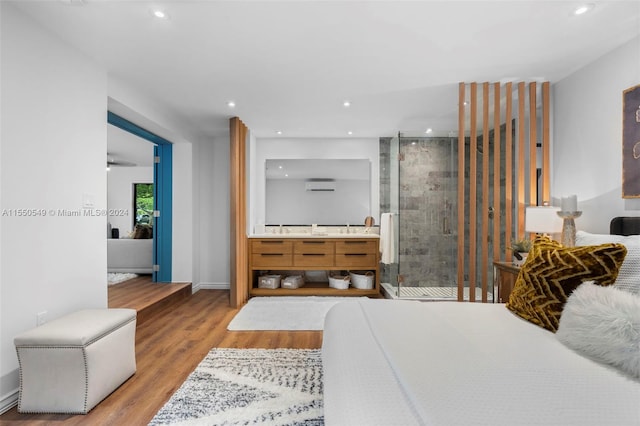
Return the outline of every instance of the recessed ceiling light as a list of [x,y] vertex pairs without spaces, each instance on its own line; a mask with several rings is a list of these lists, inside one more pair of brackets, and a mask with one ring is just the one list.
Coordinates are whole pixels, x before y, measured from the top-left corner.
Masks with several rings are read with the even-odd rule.
[[227,104],[228,107],[231,108],[235,108],[236,104],[234,101],[228,101]]
[[426,129],[425,133],[428,134],[432,133],[433,130],[431,128],[427,128],[429,129]]
[[275,132],[277,133],[275,134],[281,135],[283,132],[279,130]]
[[159,19],[168,19],[168,15],[164,10],[160,9],[153,9],[152,12],[153,16]]
[[343,103],[344,108],[345,107],[349,107],[351,106],[351,102],[347,100],[346,99]]
[[348,135],[352,135],[354,133],[352,131],[348,131],[347,133]]
[[573,14],[574,15],[579,16],[577,15],[582,15],[590,11],[594,8],[594,4],[590,3],[588,4],[581,5],[574,9]]

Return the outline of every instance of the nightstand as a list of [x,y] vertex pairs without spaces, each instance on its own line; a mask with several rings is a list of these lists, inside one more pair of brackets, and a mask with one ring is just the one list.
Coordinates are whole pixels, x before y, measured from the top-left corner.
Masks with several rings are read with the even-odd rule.
[[513,288],[517,277],[520,271],[520,267],[510,262],[494,262],[494,294],[496,294],[495,303],[506,303]]

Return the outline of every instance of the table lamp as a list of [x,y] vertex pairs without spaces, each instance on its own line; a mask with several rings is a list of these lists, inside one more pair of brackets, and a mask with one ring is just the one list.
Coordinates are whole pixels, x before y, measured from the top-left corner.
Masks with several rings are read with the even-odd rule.
[[525,232],[541,234],[547,235],[562,232],[563,221],[559,216],[560,208],[552,206],[531,206],[526,207],[525,216]]

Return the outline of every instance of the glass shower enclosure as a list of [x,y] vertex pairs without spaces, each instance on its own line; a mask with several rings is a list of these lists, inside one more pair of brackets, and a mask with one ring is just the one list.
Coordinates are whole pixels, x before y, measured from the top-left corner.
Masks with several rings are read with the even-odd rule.
[[[457,267],[457,246],[458,242],[457,223],[457,136],[429,137],[399,134],[394,138],[380,138],[380,200],[382,213],[391,213],[394,223],[394,244],[397,255],[392,263],[381,265],[381,282],[385,295],[391,298],[441,300],[458,300]],[[468,301],[468,288],[464,287],[464,298]]]

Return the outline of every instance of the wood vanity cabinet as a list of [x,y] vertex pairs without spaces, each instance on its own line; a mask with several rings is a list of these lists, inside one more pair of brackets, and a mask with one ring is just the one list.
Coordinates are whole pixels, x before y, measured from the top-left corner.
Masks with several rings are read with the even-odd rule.
[[[343,296],[348,295],[355,296],[378,295],[380,291],[379,276],[379,238],[323,238],[319,237],[305,238],[249,238],[249,296],[282,295],[322,295]],[[375,275],[373,288],[365,290],[351,287],[344,290],[330,288],[328,282],[316,283],[309,282],[297,289],[288,289],[280,288],[274,289],[258,288],[258,276],[273,271],[283,272],[290,271],[305,271],[307,270],[348,271],[372,271]]]

